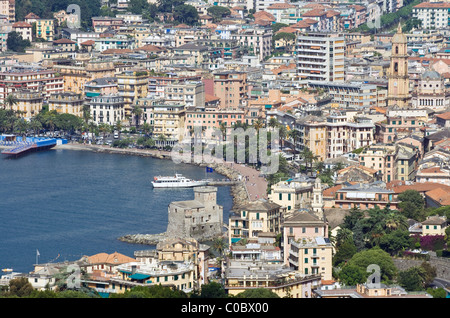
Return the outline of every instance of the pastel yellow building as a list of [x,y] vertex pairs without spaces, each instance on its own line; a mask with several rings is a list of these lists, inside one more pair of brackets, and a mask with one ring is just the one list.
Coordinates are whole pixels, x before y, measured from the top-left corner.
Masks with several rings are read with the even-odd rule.
[[30,118],[36,115],[41,111],[43,104],[44,97],[39,92],[28,90],[23,90],[15,93],[14,95],[17,100],[17,104],[12,107],[14,111],[19,111],[21,117]]
[[53,41],[54,39],[54,20],[52,19],[37,19],[36,22],[36,38],[40,38],[45,40],[46,41]]
[[83,109],[84,99],[81,94],[74,93],[70,92],[64,92],[66,93],[52,94],[48,100],[49,112],[54,110],[59,113],[63,113],[70,114],[80,117],[82,117],[83,113]]
[[269,232],[278,234],[281,233],[281,220],[286,208],[283,207],[275,203],[261,199],[262,200],[252,201],[247,203],[238,208],[229,218],[229,243],[230,245],[237,242],[242,239],[252,240],[256,240],[260,234]]
[[431,216],[426,219],[426,220],[422,222],[422,234],[423,236],[430,235],[445,235],[445,229],[447,228],[448,224],[447,220],[445,216]]
[[228,295],[234,296],[245,291],[250,289],[261,288],[267,289],[278,295],[281,298],[312,298],[314,288],[320,284],[320,275],[309,275],[305,276],[300,274],[296,271],[288,268],[282,268],[278,265],[273,265],[265,264],[262,266],[249,265],[248,262],[242,262],[242,265],[231,263],[232,266],[227,268],[225,276],[225,288],[228,292]]
[[86,62],[81,62],[82,65],[54,65],[53,70],[59,74],[64,77],[64,90],[67,92],[72,92],[78,94],[84,93],[84,86],[86,83],[95,79],[106,77],[115,77],[115,72],[114,63],[111,61],[90,61]]

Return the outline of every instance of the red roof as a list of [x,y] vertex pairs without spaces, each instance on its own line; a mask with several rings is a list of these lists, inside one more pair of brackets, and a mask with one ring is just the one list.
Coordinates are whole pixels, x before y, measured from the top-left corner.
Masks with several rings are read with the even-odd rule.
[[13,29],[14,28],[31,28],[32,26],[32,25],[26,22],[23,21],[19,21],[12,24]]
[[445,120],[449,120],[450,118],[450,112],[448,112],[441,114],[435,116],[438,118]]
[[69,39],[63,38],[61,39],[60,39],[53,41],[53,43],[60,44],[76,44],[76,42]]

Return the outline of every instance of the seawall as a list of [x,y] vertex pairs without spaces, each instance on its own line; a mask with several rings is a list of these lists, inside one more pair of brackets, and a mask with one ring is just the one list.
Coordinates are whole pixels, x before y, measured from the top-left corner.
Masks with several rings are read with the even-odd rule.
[[[100,153],[110,153],[128,155],[150,157],[160,159],[172,160],[171,153],[166,151],[128,148],[125,149],[99,145],[72,144],[59,145],[54,149],[66,149],[73,150],[92,151]],[[219,160],[215,162],[209,159],[207,164],[200,160],[196,161],[194,160],[191,162],[187,162],[190,164],[212,168],[217,173],[231,180],[237,180],[243,177],[241,173],[233,169],[233,165],[227,164]],[[166,233],[162,233],[158,234],[130,234],[117,238],[121,241],[136,244],[155,245],[166,238]],[[249,194],[243,181],[230,186],[230,192],[233,202],[233,209],[249,201]]]

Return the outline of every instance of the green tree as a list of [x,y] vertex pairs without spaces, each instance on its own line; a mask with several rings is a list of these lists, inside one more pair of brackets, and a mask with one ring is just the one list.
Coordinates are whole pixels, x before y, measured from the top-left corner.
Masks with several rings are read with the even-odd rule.
[[356,286],[357,284],[361,284],[367,281],[367,275],[365,269],[363,269],[359,266],[351,264],[349,264],[344,266],[338,275],[339,281],[348,286]]
[[187,294],[180,290],[175,289],[177,288],[166,286],[162,286],[160,283],[159,285],[145,286],[138,286],[134,287],[130,290],[128,290],[121,294],[119,293],[110,294],[109,298],[188,298]]
[[273,34],[274,34],[280,30],[281,28],[289,26],[287,24],[281,23],[275,23],[271,25],[271,30],[272,28]]
[[200,294],[194,294],[190,297],[192,298],[227,298],[227,295],[225,290],[222,285],[216,282],[209,282],[209,283],[202,285]]
[[215,23],[219,22],[225,17],[230,15],[231,13],[230,9],[226,7],[220,6],[212,6],[207,9],[207,13],[213,18],[213,22]]
[[424,288],[423,289],[422,271],[419,267],[412,267],[404,271],[400,271],[398,277],[398,282],[401,287],[405,288],[405,290],[410,291],[422,291]]
[[381,281],[388,284],[392,282],[395,277],[397,273],[397,270],[390,255],[386,252],[382,250],[378,247],[375,247],[370,249],[362,251],[357,253],[348,261],[346,266],[353,265],[358,266],[361,270],[366,271],[369,265],[374,264],[380,266],[381,276]]
[[265,288],[253,288],[237,294],[236,296],[235,294],[235,298],[257,298],[261,299],[266,298],[280,298],[277,294],[270,290]]
[[21,278],[15,278],[10,280],[9,284],[9,288],[7,292],[3,293],[5,297],[17,297],[21,298],[23,297],[27,297],[31,295],[34,289],[30,282],[29,284],[28,278],[23,277],[19,277]]
[[446,298],[447,296],[447,292],[442,288],[429,288],[426,290],[428,294],[432,295],[433,298]]
[[18,100],[16,96],[13,94],[8,94],[4,102],[4,105],[8,107],[10,110],[14,109],[12,108],[18,104]]
[[383,236],[380,240],[379,246],[383,250],[387,252],[391,255],[394,255],[400,251],[410,247],[412,242],[410,236],[409,231],[401,230],[396,230],[392,232]]
[[193,25],[197,23],[199,18],[198,12],[194,6],[190,5],[183,4],[183,5],[176,6],[173,10],[173,14],[174,20],[180,23],[184,23],[189,25]]
[[291,42],[295,42],[296,37],[295,34],[286,32],[279,32],[273,36],[273,41],[280,41],[285,45],[281,46],[285,49],[288,47]]
[[339,245],[339,247],[336,253],[333,257],[333,265],[338,267],[340,266],[352,258],[357,252],[357,250],[352,238],[349,238]]
[[424,221],[424,213],[425,201],[422,195],[418,191],[414,190],[406,190],[398,195],[398,199],[400,202],[398,205],[403,214],[408,218],[411,218],[418,221]]
[[31,46],[31,42],[28,40],[24,40],[20,34],[15,31],[11,31],[13,32],[8,33],[7,44],[7,49],[15,52],[19,52],[23,53],[27,47]]

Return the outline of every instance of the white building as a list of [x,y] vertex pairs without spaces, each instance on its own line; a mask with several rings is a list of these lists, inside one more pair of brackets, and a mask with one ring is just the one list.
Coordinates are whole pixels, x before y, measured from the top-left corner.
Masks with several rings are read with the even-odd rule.
[[423,2],[413,7],[413,17],[418,19],[422,22],[421,27],[423,29],[443,29],[448,27],[450,14],[449,12],[450,8],[450,2]]
[[344,65],[345,39],[343,35],[335,33],[310,33],[307,35],[300,34],[297,38],[295,53],[297,57],[297,71],[300,83],[306,84],[309,81],[330,81],[335,82],[344,81],[345,77],[344,72]]

